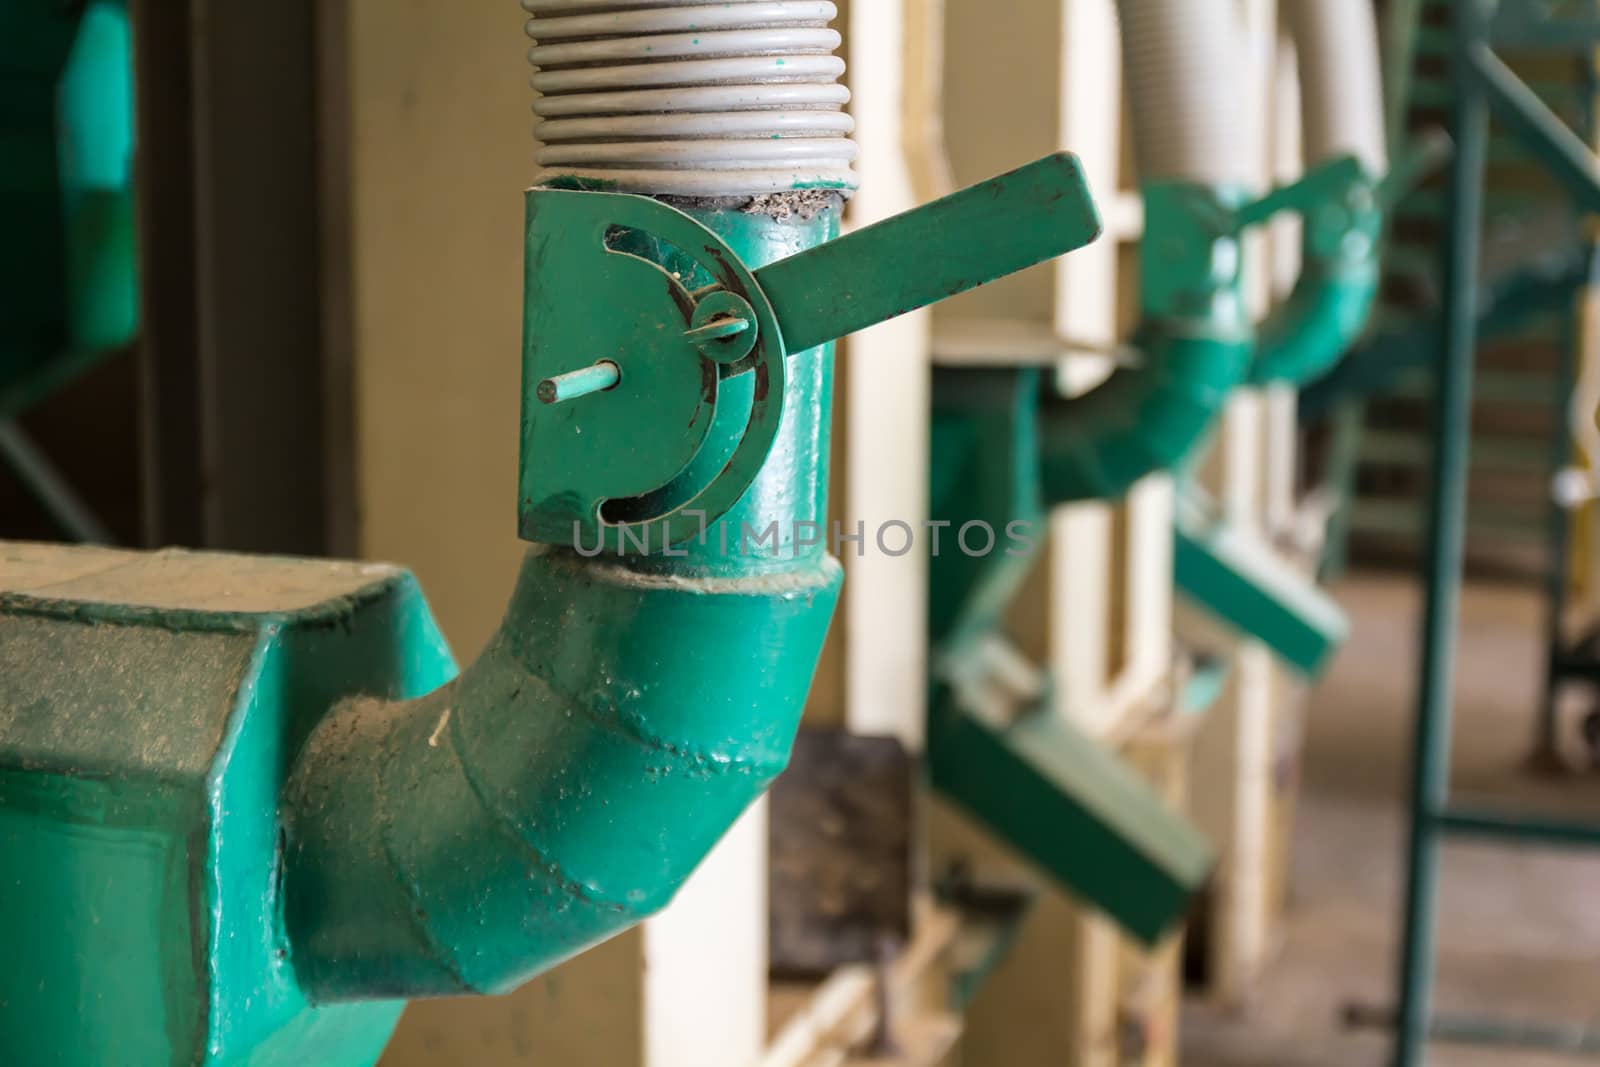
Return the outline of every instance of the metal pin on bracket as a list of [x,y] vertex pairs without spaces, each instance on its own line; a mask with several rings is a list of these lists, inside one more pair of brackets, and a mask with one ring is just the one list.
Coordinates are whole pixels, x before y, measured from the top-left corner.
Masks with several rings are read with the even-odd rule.
[[547,405],[557,404],[611,389],[621,382],[621,372],[617,364],[608,360],[603,360],[589,367],[542,380],[536,390],[538,398]]
[[685,332],[686,339],[698,346],[709,342],[727,339],[748,331],[753,325],[748,319],[726,315],[720,315],[702,325]]

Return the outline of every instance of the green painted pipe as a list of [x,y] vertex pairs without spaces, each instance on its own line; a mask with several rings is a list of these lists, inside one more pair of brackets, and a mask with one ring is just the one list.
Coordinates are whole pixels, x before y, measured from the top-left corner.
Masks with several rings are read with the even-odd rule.
[[1094,499],[1118,499],[1143,477],[1178,466],[1207,434],[1233,390],[1246,379],[1255,351],[1254,333],[1242,296],[1239,241],[1218,223],[1239,199],[1186,182],[1147,183],[1144,192],[1148,236],[1141,260],[1141,302],[1144,315],[1134,341],[1143,361],[1138,366],[1118,368],[1107,382],[1084,395],[1068,398],[1047,390],[1039,412],[1041,493],[1047,506]]
[[1186,333],[1176,324],[1147,322],[1135,338],[1146,355],[1139,370],[1119,370],[1103,386],[1080,398],[1046,397],[1039,415],[1041,455],[1040,468],[1042,494],[1050,505],[1097,499],[1116,500],[1147,475],[1179,466],[1207,434],[1232,391],[1242,381],[1251,363],[1252,345],[1246,340]]
[[[456,682],[420,700],[380,707],[367,700],[346,706],[319,727],[296,770],[288,794],[285,908],[298,978],[315,1001],[503,992],[661,909],[720,837],[785,765],[840,587],[841,569],[820,546],[783,537],[779,550],[744,543],[745,530],[792,529],[825,519],[833,352],[825,347],[790,357],[791,377],[781,435],[762,474],[740,504],[682,557],[583,558],[569,549],[534,548],[528,553],[506,619],[482,656]],[[755,267],[823,242],[838,232],[836,207],[807,220],[710,209],[695,214]]]
[[1046,505],[1121,497],[1144,476],[1179,465],[1205,436],[1232,390],[1245,380],[1253,350],[1253,330],[1242,299],[1240,244],[1228,221],[1250,179],[1249,142],[1242,109],[1235,106],[1236,74],[1244,55],[1230,0],[1120,0],[1117,6],[1145,209],[1145,239],[1141,247],[1141,323],[1135,338],[1143,363],[1118,369],[1101,387],[1071,399],[1047,394],[1039,411],[1041,488]]
[[1320,256],[1308,243],[1301,274],[1289,297],[1278,306],[1260,328],[1259,353],[1250,369],[1249,382],[1253,385],[1283,383],[1298,386],[1320,378],[1341,361],[1366,329],[1377,298],[1382,270],[1374,243],[1355,255]]
[[1251,384],[1283,383],[1300,386],[1325,375],[1350,351],[1366,328],[1376,302],[1380,280],[1380,237],[1384,219],[1378,185],[1389,168],[1378,32],[1374,5],[1343,0],[1285,0],[1281,11],[1297,50],[1305,163],[1308,170],[1347,156],[1354,159],[1361,177],[1338,198],[1308,205],[1301,274],[1292,292],[1261,327],[1259,355],[1250,375]]
[[[1348,352],[1367,325],[1380,283],[1378,239],[1382,221],[1378,180],[1354,182],[1332,200],[1307,190],[1281,201],[1307,210],[1304,268],[1289,298],[1255,332],[1243,310],[1238,270],[1239,189],[1249,180],[1233,93],[1231,13],[1187,0],[1126,0],[1119,6],[1145,182],[1146,237],[1141,249],[1142,322],[1133,341],[1144,357],[1142,366],[1119,369],[1104,386],[1080,397],[1048,399],[1040,415],[1044,495],[1050,504],[1121,497],[1143,476],[1180,466],[1204,437],[1235,387],[1279,382],[1300,384],[1321,376]],[[1341,0],[1286,0],[1285,11],[1301,55],[1303,121],[1308,159],[1317,164],[1353,155],[1365,175],[1380,175],[1386,170],[1376,31],[1369,6]]]

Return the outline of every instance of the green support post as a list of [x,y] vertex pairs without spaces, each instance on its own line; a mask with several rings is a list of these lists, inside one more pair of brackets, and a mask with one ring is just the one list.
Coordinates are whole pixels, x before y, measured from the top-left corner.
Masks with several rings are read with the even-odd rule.
[[1450,127],[1456,146],[1450,170],[1449,225],[1443,250],[1444,312],[1434,412],[1434,466],[1429,495],[1426,587],[1415,739],[1411,764],[1410,813],[1400,979],[1400,1006],[1395,1051],[1396,1067],[1421,1067],[1425,1054],[1433,992],[1440,836],[1437,818],[1448,804],[1454,669],[1465,540],[1476,324],[1477,278],[1488,132],[1488,109],[1483,92],[1469,68],[1470,56],[1487,40],[1489,9],[1485,0],[1462,0],[1454,5],[1453,29],[1456,96],[1451,105]]
[[[1565,51],[1600,32],[1600,20],[1592,8],[1566,10],[1559,33],[1541,23],[1550,12],[1519,0],[1498,4],[1499,21],[1490,23],[1496,5],[1486,0],[1465,0],[1453,6],[1450,34],[1450,120],[1458,151],[1451,171],[1443,262],[1442,320],[1438,330],[1432,473],[1429,498],[1427,580],[1411,778],[1397,1011],[1355,1006],[1346,1014],[1352,1025],[1395,1026],[1395,1067],[1421,1067],[1429,1039],[1508,1048],[1532,1048],[1583,1054],[1595,1048],[1592,1030],[1494,1018],[1433,1014],[1439,850],[1446,838],[1569,849],[1600,849],[1600,827],[1588,823],[1452,805],[1449,785],[1453,711],[1453,674],[1463,565],[1475,358],[1478,343],[1509,329],[1533,310],[1568,310],[1575,290],[1594,281],[1593,251],[1523,266],[1485,290],[1478,287],[1485,191],[1491,111],[1507,125],[1522,149],[1564,185],[1581,214],[1600,209],[1595,157],[1490,50],[1502,31],[1524,46]],[[1598,676],[1593,667],[1559,646],[1552,648],[1549,678]],[[1549,631],[1559,631],[1561,560],[1551,560]],[[1540,749],[1549,756],[1554,722],[1547,688],[1539,726]],[[1554,515],[1548,543],[1558,556],[1565,540],[1564,520]],[[1553,445],[1552,466],[1565,466],[1565,446]]]

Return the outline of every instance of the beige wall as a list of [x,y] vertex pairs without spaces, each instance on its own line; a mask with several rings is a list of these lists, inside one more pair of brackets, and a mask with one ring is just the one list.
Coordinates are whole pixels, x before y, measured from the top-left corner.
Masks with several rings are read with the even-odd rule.
[[477,654],[507,602],[521,549],[515,535],[521,310],[522,194],[532,171],[531,116],[521,12],[514,0],[344,0],[327,5],[334,20],[343,9],[347,100],[328,99],[331,124],[345,123],[348,139],[326,143],[331,182],[342,184],[349,217],[329,221],[349,247],[349,331],[354,348],[361,554],[413,567],[462,662]]
[[[947,3],[944,103],[945,130],[956,184],[963,187],[1033,161],[1060,148],[1060,92],[1059,80],[1062,15],[1060,4],[955,0]],[[1044,323],[1052,323],[1055,303],[1054,267],[1046,264],[948,301],[937,309],[939,318],[970,317],[1024,318]]]

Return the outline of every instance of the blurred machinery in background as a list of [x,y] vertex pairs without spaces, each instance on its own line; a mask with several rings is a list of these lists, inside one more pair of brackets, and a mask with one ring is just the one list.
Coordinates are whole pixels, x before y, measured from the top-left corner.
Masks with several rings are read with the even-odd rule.
[[[1339,410],[1349,426],[1372,395],[1420,378],[1430,404],[1426,520],[1421,544],[1426,586],[1413,759],[1398,1008],[1393,1014],[1358,1005],[1351,1014],[1358,1022],[1396,1025],[1396,1064],[1407,1067],[1425,1062],[1429,1037],[1497,1047],[1592,1053],[1600,1047],[1589,1025],[1432,1014],[1441,847],[1452,839],[1571,848],[1600,847],[1600,824],[1500,809],[1452,796],[1450,766],[1458,612],[1472,510],[1510,513],[1482,474],[1494,466],[1520,471],[1544,533],[1549,659],[1531,766],[1541,774],[1563,772],[1557,701],[1563,687],[1600,680],[1593,637],[1574,638],[1573,535],[1597,497],[1593,467],[1593,287],[1597,279],[1590,218],[1600,206],[1600,160],[1594,152],[1594,56],[1600,40],[1600,14],[1592,4],[1527,2],[1439,4],[1420,1],[1392,5],[1396,44],[1391,109],[1397,116],[1442,112],[1457,148],[1446,189],[1412,205],[1408,214],[1435,234],[1434,255],[1411,260],[1434,304],[1392,323],[1346,373],[1307,397],[1314,411]],[[1544,411],[1545,447],[1534,448],[1531,462],[1506,448],[1502,420],[1519,403]],[[1517,401],[1507,396],[1507,376],[1528,386]],[[1402,356],[1380,371],[1385,352]],[[1336,459],[1353,462],[1348,444]]]
[[[1119,9],[1143,236],[1138,248],[1137,321],[1121,341],[1088,311],[1083,263],[1064,265],[1054,323],[967,316],[935,328],[931,513],[953,530],[1018,522],[1037,530],[1052,510],[1099,500],[1126,504],[1111,539],[1126,539],[1102,559],[1083,552],[1094,541],[1072,536],[1056,550],[1062,609],[1105,580],[1087,568],[1127,566],[1130,584],[1112,594],[1108,615],[1078,617],[1101,632],[1099,657],[1119,645],[1128,681],[1136,681],[1147,626],[1171,630],[1171,611],[1138,590],[1132,576],[1158,556],[1140,528],[1164,492],[1171,540],[1168,577],[1205,623],[1188,629],[1192,667],[1157,660],[1107,736],[1096,736],[1097,699],[1072,680],[1073,665],[1045,673],[1018,647],[1034,644],[1016,615],[1041,561],[1037,552],[972,558],[952,550],[934,559],[929,577],[931,700],[927,738],[931,784],[1036,865],[1147,945],[1157,941],[1175,903],[1194,890],[1193,829],[1182,816],[1189,787],[1213,796],[1236,786],[1213,779],[1185,788],[1196,731],[1262,763],[1213,765],[1253,783],[1282,775],[1263,730],[1236,714],[1204,715],[1227,691],[1243,708],[1282,703],[1251,645],[1271,654],[1295,677],[1314,678],[1344,637],[1344,615],[1281,547],[1291,529],[1276,529],[1200,488],[1201,463],[1234,400],[1305,384],[1333,368],[1363,334],[1377,295],[1382,228],[1393,203],[1439,159],[1437,140],[1404,146],[1388,170],[1375,13],[1363,4],[1289,3],[1281,10],[1298,56],[1303,140],[1288,181],[1262,196],[1260,148],[1269,141],[1271,110],[1228,105],[1251,55],[1231,5],[1125,4]],[[1079,1015],[1048,1028],[1082,1062],[1167,1063],[1176,1055],[1176,974],[1171,944],[1133,966],[1100,949],[1107,939],[1088,921],[1057,943],[1058,952],[1079,952],[1068,995]],[[1265,958],[1264,940],[1249,935],[1267,919],[1270,863],[1257,851],[1273,807],[1210,803],[1235,821],[1216,838],[1224,860],[1201,950],[1220,996],[1238,996]],[[1301,215],[1301,252],[1291,288],[1256,327],[1267,263],[1246,254],[1246,234],[1285,213]],[[1025,1053],[994,1030],[980,1055],[1049,1063],[1051,1043],[1024,1040]],[[1123,816],[1121,839],[1102,840],[1082,824],[1107,811]],[[1097,375],[1060,375],[1062,359],[1111,364]],[[1067,31],[1075,41],[1102,25],[1081,14]],[[1143,787],[1112,752],[1158,777]],[[1126,869],[1121,844],[1154,869]],[[1081,67],[1071,73],[1076,93],[1092,92]],[[1036,950],[1029,974],[1037,983],[1048,973]],[[1123,1035],[1110,1049],[1108,1021]]]
[[318,5],[299,0],[264,8],[207,5],[200,0],[17,0],[0,13],[0,70],[5,78],[1,215],[14,237],[0,254],[0,454],[0,535],[314,554],[354,550],[355,503],[352,492],[350,352],[339,332],[340,274],[329,237],[339,209],[323,192],[338,136],[319,130]]
[[[1109,379],[1078,396],[1062,397],[1039,366],[1006,366],[1001,356],[976,357],[981,366],[942,367],[935,371],[931,514],[957,532],[974,523],[1001,530],[1018,521],[1039,529],[1048,510],[1087,500],[1121,500],[1141,479],[1187,469],[1237,387],[1279,381],[1297,384],[1332,367],[1362,332],[1377,289],[1379,240],[1384,207],[1412,171],[1386,176],[1376,36],[1370,10],[1343,3],[1290,4],[1306,86],[1309,173],[1298,183],[1250,201],[1249,125],[1222,100],[1238,66],[1239,39],[1226,4],[1125,4],[1120,10],[1148,238],[1140,275],[1141,320]],[[1069,733],[1047,743],[1020,725],[1005,739],[991,728],[1018,720],[1017,698],[1061,731],[1037,680],[1008,684],[1002,619],[1036,560],[1030,552],[982,556],[950,551],[936,557],[930,577],[930,648],[935,674],[928,734],[932,782],[1053,873],[1144,936],[1158,934],[1176,911],[1152,919],[1122,910],[1142,904],[1125,886],[1162,884],[1160,871],[1121,872],[1111,853],[1083,865],[1084,834],[1058,835],[1055,829],[1072,824],[1075,782],[1056,782],[1041,793],[1068,806],[1060,811],[1015,787],[1015,779],[1058,762],[1033,746],[1046,743],[1066,752],[1094,751],[1093,740]],[[1181,589],[1232,628],[1267,643],[1296,670],[1313,676],[1342,638],[1344,623],[1338,608],[1263,545],[1217,521],[1199,489],[1185,488],[1176,510],[1175,574]],[[1241,234],[1286,209],[1305,216],[1306,250],[1300,281],[1257,334],[1244,303]],[[1115,811],[1175,848],[1182,834],[1162,825],[1160,805],[1142,813],[1133,797],[1086,801],[1088,811]],[[1174,908],[1196,887],[1179,875]],[[1163,852],[1147,842],[1132,854],[1149,861]],[[1191,878],[1204,869],[1175,856],[1173,862]],[[977,756],[994,745],[996,765],[985,769]],[[973,328],[961,340],[976,350],[984,343]],[[1056,861],[1046,857],[1068,839],[1074,845]],[[1078,880],[1105,878],[1101,892]]]
[[15,421],[135,337],[140,317],[133,178],[134,128],[133,60],[126,7],[118,2],[64,3],[59,0],[17,0],[0,13],[0,151],[0,213],[7,235],[0,257],[0,457],[25,484],[68,539],[105,542],[111,535]]

